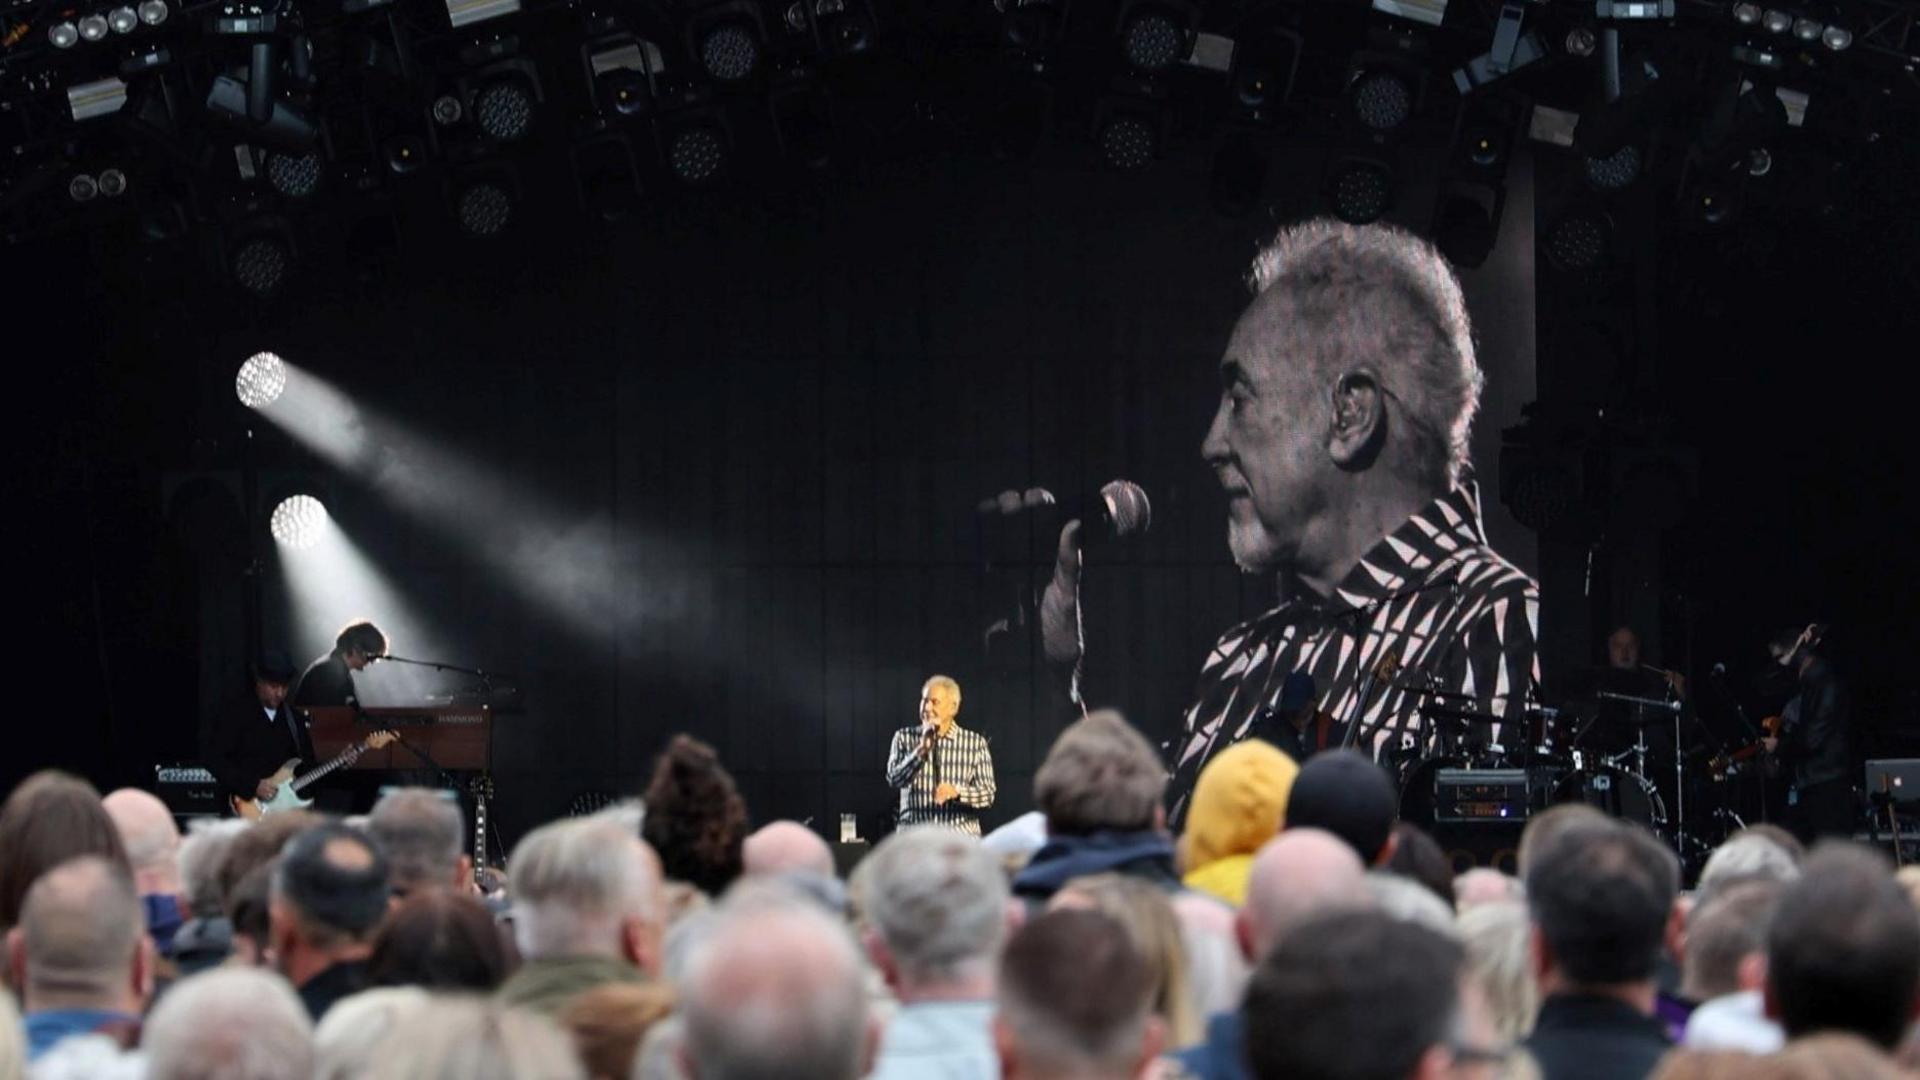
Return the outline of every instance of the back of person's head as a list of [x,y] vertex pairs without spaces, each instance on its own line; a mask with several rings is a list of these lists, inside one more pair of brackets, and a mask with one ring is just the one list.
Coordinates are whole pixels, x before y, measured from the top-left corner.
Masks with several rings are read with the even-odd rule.
[[1524,888],[1519,879],[1488,867],[1475,867],[1457,876],[1453,882],[1454,906],[1460,914],[1482,904],[1497,904],[1524,903]]
[[1486,1002],[1497,1035],[1508,1044],[1519,1042],[1532,1030],[1539,1004],[1539,989],[1532,965],[1530,950],[1531,922],[1523,901],[1478,904],[1461,912],[1456,921],[1457,935],[1465,950],[1469,975],[1478,984]]
[[497,987],[507,975],[509,962],[502,933],[487,906],[471,896],[436,887],[413,894],[391,910],[375,936],[367,969],[368,983],[378,986],[414,985],[435,990],[489,991]]
[[770,822],[748,836],[743,843],[742,854],[743,875],[764,876],[799,872],[831,877],[836,876],[836,867],[832,851],[824,840],[810,828],[800,823],[788,820]]
[[1113,873],[1103,873],[1070,880],[1049,902],[1050,909],[1081,908],[1101,911],[1119,921],[1147,965],[1154,985],[1153,1012],[1165,1023],[1168,1044],[1179,1049],[1200,1040],[1204,1018],[1195,1013],[1187,983],[1187,956],[1180,924],[1165,890],[1142,879]]
[[144,914],[131,877],[123,863],[97,855],[84,855],[58,865],[42,874],[27,892],[18,923],[8,941],[14,986],[22,988],[29,1012],[68,1007],[86,1007],[130,1011],[141,1006],[150,990],[150,957],[144,931]]
[[1199,775],[1184,822],[1182,848],[1186,869],[1195,870],[1232,855],[1250,855],[1280,830],[1299,766],[1285,753],[1265,741],[1250,739],[1232,745],[1212,756]]
[[1304,1077],[1320,1080],[1407,1080],[1430,1054],[1443,1055],[1460,1021],[1460,979],[1464,959],[1460,946],[1436,931],[1377,912],[1347,911],[1323,914],[1296,925],[1255,968],[1242,1010],[1252,1073],[1263,1080]]
[[1536,852],[1550,845],[1562,832],[1579,825],[1612,820],[1605,814],[1589,804],[1579,802],[1558,803],[1531,815],[1523,829],[1515,854],[1516,873],[1525,881]]
[[131,870],[120,835],[102,805],[98,791],[86,781],[62,772],[48,770],[31,775],[10,793],[0,811],[0,929],[18,923],[26,891],[47,870],[79,855],[100,855]]
[[147,1058],[149,1080],[311,1080],[314,1074],[313,1025],[305,1008],[283,978],[255,969],[232,967],[203,972],[174,984],[156,1005],[144,1024],[141,1044]]
[[1286,818],[1286,829],[1315,828],[1329,832],[1347,842],[1368,866],[1375,864],[1385,852],[1398,811],[1398,793],[1385,771],[1359,751],[1340,748],[1313,756],[1301,769],[1290,794]]
[[259,867],[275,860],[293,837],[327,821],[323,815],[304,810],[291,810],[269,816],[238,831],[227,845],[216,871],[216,884],[224,903],[229,906],[241,882]]
[[178,892],[179,878],[176,856],[181,842],[179,830],[167,805],[149,792],[133,788],[122,788],[109,793],[101,802],[119,834],[138,887],[143,894]]
[[1036,807],[1045,815],[1049,836],[1082,836],[1104,831],[1131,832],[1150,830],[1159,823],[1167,772],[1150,743],[1117,712],[1101,709],[1068,726],[1053,744],[1035,776]]
[[380,987],[359,992],[336,1001],[321,1019],[314,1033],[315,1057],[314,1080],[361,1080],[369,1074],[377,1051],[384,1046],[387,1036],[412,1024],[414,1014],[431,1000],[427,992],[417,987]]
[[641,836],[658,852],[666,878],[688,882],[717,897],[743,870],[743,846],[747,831],[747,810],[732,778],[711,746],[684,734],[674,736],[658,761],[643,798],[647,810]]
[[954,831],[928,826],[901,830],[884,839],[863,863],[858,881],[858,903],[865,923],[884,946],[883,969],[904,997],[923,985],[987,975],[1003,937],[1009,893],[1006,878],[995,859],[974,838]]
[[780,899],[776,892],[757,892],[729,898],[702,931],[691,952],[680,988],[684,1064],[696,1080],[769,1080],[785,1076],[801,1080],[855,1080],[869,1071],[878,1033],[869,1020],[862,960],[845,926],[810,900]]
[[377,843],[361,831],[343,824],[324,824],[297,835],[287,845],[274,873],[272,898],[276,936],[282,932],[282,913],[288,917],[285,924],[307,945],[320,951],[369,940],[388,910],[390,894],[387,862]]
[[1605,819],[1573,824],[1537,850],[1525,878],[1530,913],[1554,970],[1572,987],[1608,987],[1641,982],[1654,976],[1678,890],[1679,872],[1676,858],[1642,828]]
[[1004,1077],[1064,1075],[1132,1077],[1160,1050],[1164,1033],[1152,1007],[1154,988],[1151,967],[1120,922],[1098,910],[1053,910],[1027,922],[1010,939],[1002,957],[994,1029]]
[[224,912],[231,929],[231,954],[246,963],[264,963],[270,954],[272,884],[280,861],[277,856],[255,867],[235,885],[226,898]]
[[569,1037],[554,1022],[534,1013],[476,997],[450,996],[432,999],[406,1016],[405,1023],[386,1036],[374,1053],[367,1080],[587,1080]]
[[1179,925],[1187,963],[1187,983],[1195,1015],[1203,1019],[1238,1007],[1250,969],[1239,941],[1236,910],[1212,895],[1196,891],[1184,891],[1171,896],[1171,905]]
[[1453,866],[1446,853],[1428,833],[1413,824],[1402,821],[1393,826],[1393,851],[1383,868],[1389,872],[1423,886],[1441,901],[1450,913],[1456,906]]
[[1429,887],[1412,879],[1384,870],[1375,870],[1367,874],[1367,885],[1373,899],[1372,908],[1397,918],[1421,924],[1449,936],[1453,935],[1455,916],[1450,906],[1435,895]]
[[1350,845],[1334,835],[1318,829],[1292,827],[1264,845],[1254,859],[1247,896],[1239,917],[1242,943],[1249,961],[1257,961],[1293,924],[1325,910],[1372,906],[1373,900],[1363,863]]
[[225,819],[199,819],[192,823],[178,850],[177,863],[183,892],[191,915],[204,919],[221,916],[224,911],[225,897],[220,884],[219,871],[228,849],[238,835],[249,828],[249,823],[242,818]]
[[553,822],[528,833],[513,850],[507,868],[513,896],[515,939],[522,957],[531,960],[571,957],[632,955],[641,938],[657,932],[661,915],[661,887],[656,864],[641,842],[613,818],[597,816]]
[[1688,921],[1683,968],[1683,995],[1693,1000],[1702,1001],[1744,990],[1742,968],[1750,957],[1765,958],[1767,929],[1783,887],[1776,882],[1753,880],[1722,888],[1710,902],[1695,907]]
[[405,895],[422,888],[456,886],[465,872],[464,860],[465,823],[457,801],[432,788],[405,788],[383,796],[369,815],[367,827],[389,860],[392,885],[396,894]]
[[1920,918],[1893,877],[1891,867],[1875,852],[1851,844],[1828,843],[1818,846],[1806,861],[1803,877],[1783,890],[1768,929],[1767,1004],[1791,1039],[1821,1031],[1854,1032],[1890,1049],[1897,1046],[1913,1015],[1920,984]]
[[1702,870],[1694,890],[1696,908],[1710,902],[1717,891],[1730,883],[1754,880],[1765,880],[1783,885],[1799,879],[1801,859],[1785,848],[1772,835],[1743,829],[1712,852]]
[[593,987],[569,999],[555,1018],[572,1037],[590,1077],[623,1080],[632,1074],[639,1047],[650,1029],[671,1014],[674,1004],[673,990],[661,983],[642,984],[615,982]]

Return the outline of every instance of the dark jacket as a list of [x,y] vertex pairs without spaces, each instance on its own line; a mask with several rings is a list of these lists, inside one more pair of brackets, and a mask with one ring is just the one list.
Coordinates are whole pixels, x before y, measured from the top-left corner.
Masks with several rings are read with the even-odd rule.
[[1799,678],[1798,693],[1783,713],[1781,759],[1790,768],[1794,785],[1801,788],[1851,778],[1853,760],[1850,703],[1829,662],[1816,655]]
[[1173,840],[1157,831],[1102,832],[1084,836],[1053,836],[1034,856],[1014,880],[1013,893],[1029,900],[1044,902],[1071,879],[1108,871],[1146,879],[1173,892],[1183,887],[1174,866]]
[[314,1021],[318,1023],[335,1002],[367,988],[366,964],[360,960],[335,964],[325,969],[296,989],[298,995]]
[[1617,1000],[1603,996],[1555,995],[1543,1002],[1536,1025],[1525,1046],[1539,1066],[1543,1080],[1638,1080],[1651,1074],[1660,1058],[1671,1048],[1662,1023]]
[[287,700],[300,707],[327,706],[341,706],[356,703],[357,697],[351,672],[344,658],[335,653],[329,653],[310,664],[290,691]]
[[1251,1074],[1246,1062],[1244,1022],[1240,1011],[1217,1013],[1208,1022],[1205,1040],[1198,1045],[1170,1055],[1187,1073],[1199,1080],[1249,1080]]
[[223,794],[253,798],[257,784],[291,758],[312,761],[312,745],[303,723],[298,724],[299,740],[289,720],[293,710],[284,704],[270,720],[254,693],[248,692],[226,701],[215,715],[209,735],[210,743],[201,755],[205,766],[214,776]]

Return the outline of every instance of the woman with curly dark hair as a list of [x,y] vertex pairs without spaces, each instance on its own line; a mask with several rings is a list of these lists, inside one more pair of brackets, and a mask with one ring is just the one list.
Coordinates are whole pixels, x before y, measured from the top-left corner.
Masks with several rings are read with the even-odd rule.
[[660,857],[666,878],[687,882],[717,897],[742,871],[742,847],[748,830],[747,808],[729,773],[724,769],[712,747],[685,734],[675,735],[661,756],[644,795],[645,813],[642,835]]

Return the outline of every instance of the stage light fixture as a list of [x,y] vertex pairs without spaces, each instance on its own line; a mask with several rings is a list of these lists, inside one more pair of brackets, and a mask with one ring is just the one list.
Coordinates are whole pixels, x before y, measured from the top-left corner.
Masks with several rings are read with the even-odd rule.
[[117,168],[107,168],[102,171],[97,178],[100,193],[109,198],[117,198],[125,194],[128,189],[128,179],[124,172]]
[[284,391],[287,379],[286,365],[278,355],[268,350],[251,355],[240,367],[235,378],[236,395],[244,407],[257,410],[265,408],[278,399]]
[[476,125],[489,136],[499,142],[519,141],[531,133],[534,123],[535,100],[532,89],[519,77],[505,76],[489,81],[474,97],[473,110]]
[[1592,27],[1582,25],[1574,27],[1567,32],[1563,42],[1566,52],[1577,57],[1584,58],[1592,56],[1597,47],[1597,35]]
[[469,185],[462,189],[457,199],[456,214],[462,232],[471,237],[485,239],[499,235],[511,223],[514,210],[513,198],[504,187],[491,181],[481,181]]
[[48,39],[53,46],[60,49],[70,49],[79,42],[80,38],[79,30],[72,21],[63,20],[52,25],[48,30]]
[[1392,203],[1393,183],[1391,171],[1383,163],[1365,159],[1349,159],[1335,167],[1329,175],[1326,195],[1336,217],[1350,224],[1361,225],[1373,223],[1385,215]]
[[1270,125],[1279,119],[1281,106],[1290,100],[1301,60],[1303,42],[1299,34],[1288,27],[1269,24],[1244,28],[1231,44],[1228,71],[1231,110],[1236,119],[1260,125]]
[[1411,118],[1414,105],[1414,95],[1411,87],[1398,73],[1379,69],[1358,72],[1348,91],[1349,106],[1354,116],[1368,129],[1383,134],[1402,128]]
[[1828,25],[1824,30],[1821,36],[1822,43],[1831,50],[1838,52],[1848,49],[1853,42],[1853,36],[1851,32],[1843,27]]
[[669,145],[669,164],[677,179],[691,186],[699,186],[717,181],[723,173],[727,162],[727,154],[725,142],[720,132],[708,124],[695,124],[681,129],[674,134]]
[[107,19],[98,13],[93,13],[82,17],[78,22],[78,28],[81,38],[88,42],[97,42],[104,39],[108,35],[110,28]]
[[1103,158],[1110,167],[1125,172],[1139,171],[1150,165],[1157,153],[1157,139],[1153,128],[1142,116],[1123,113],[1109,118],[1102,126],[1099,137]]
[[521,10],[521,0],[444,0],[452,28],[459,29],[481,22],[514,14]]
[[1608,191],[1621,190],[1631,185],[1640,175],[1642,164],[1641,152],[1636,145],[1628,143],[1605,157],[1588,157],[1584,159],[1584,171],[1587,181],[1597,189]]
[[311,495],[297,494],[281,500],[270,514],[270,529],[273,537],[280,545],[297,550],[312,548],[329,524],[328,514],[321,501]]
[[99,187],[93,176],[86,174],[77,174],[70,179],[68,187],[68,193],[71,200],[76,203],[85,203],[90,202],[99,195]]
[[73,119],[77,122],[118,113],[125,105],[128,99],[128,86],[121,78],[108,78],[70,86],[67,91],[70,111]]
[[1794,36],[1803,42],[1810,44],[1820,39],[1825,26],[1813,20],[1803,17],[1795,20],[1793,30]]
[[165,0],[142,0],[137,9],[140,20],[148,26],[158,26],[166,22],[170,15],[170,9]]
[[269,184],[283,195],[293,199],[306,199],[315,194],[321,185],[322,179],[321,163],[317,153],[311,151],[296,155],[277,152],[269,153],[265,166],[265,171]]
[[458,97],[451,94],[442,94],[435,98],[430,107],[430,114],[434,122],[443,127],[451,126],[460,122],[464,115],[465,111]]
[[255,235],[242,240],[234,250],[231,260],[231,270],[236,284],[253,296],[264,299],[272,297],[283,287],[293,267],[293,253],[284,239],[273,235]]
[[1137,7],[1125,15],[1121,33],[1121,48],[1126,61],[1137,70],[1151,73],[1165,70],[1187,54],[1192,44],[1186,30],[1170,11],[1157,7]]
[[752,76],[759,65],[761,54],[760,42],[750,27],[740,20],[726,19],[708,28],[700,40],[699,53],[702,65],[710,76],[722,82],[739,82]]
[[1756,178],[1763,177],[1771,173],[1773,166],[1773,158],[1771,152],[1765,147],[1756,147],[1749,150],[1746,160],[1746,167],[1748,175]]
[[1764,28],[1769,32],[1775,34],[1785,34],[1791,30],[1794,22],[1793,16],[1788,12],[1776,9],[1770,9],[1765,11],[1763,18]]
[[138,15],[133,8],[125,6],[112,9],[107,16],[110,29],[115,33],[124,35],[132,32],[141,24]]
[[1598,269],[1608,257],[1612,233],[1612,223],[1606,215],[1596,210],[1581,208],[1562,213],[1549,227],[1542,241],[1550,264],[1565,272],[1583,272]]
[[825,48],[835,55],[844,56],[866,51],[872,47],[875,30],[870,15],[858,9],[859,0],[814,0],[812,11],[814,25],[820,30],[820,38]]
[[1759,24],[1762,17],[1762,10],[1760,6],[1747,0],[1743,0],[1732,7],[1732,14],[1735,20],[1741,25],[1751,27]]

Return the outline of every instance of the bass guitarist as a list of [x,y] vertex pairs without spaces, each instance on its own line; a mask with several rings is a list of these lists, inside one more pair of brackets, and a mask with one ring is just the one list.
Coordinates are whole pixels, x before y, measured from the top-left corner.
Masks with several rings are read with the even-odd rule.
[[314,761],[313,748],[306,729],[286,699],[296,671],[285,652],[269,651],[249,666],[249,689],[222,703],[212,720],[208,743],[202,755],[204,766],[214,775],[224,799],[233,798],[271,800],[277,787],[268,779],[290,758]]

